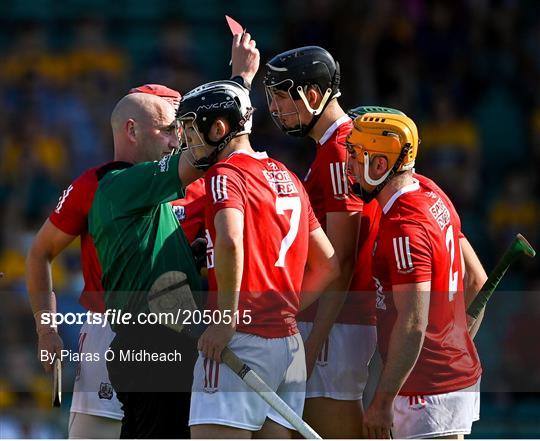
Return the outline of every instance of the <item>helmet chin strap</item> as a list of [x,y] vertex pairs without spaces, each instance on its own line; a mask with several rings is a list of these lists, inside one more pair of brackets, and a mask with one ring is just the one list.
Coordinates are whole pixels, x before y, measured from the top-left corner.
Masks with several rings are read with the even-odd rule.
[[209,145],[216,148],[208,155],[198,159],[193,162],[194,167],[200,170],[206,171],[217,162],[219,153],[228,145],[231,140],[240,134],[243,130],[245,125],[253,113],[254,108],[250,107],[247,111],[243,118],[239,121],[238,126],[235,130],[230,131],[227,135],[216,141],[209,140],[208,133],[202,132],[203,137],[205,142]]
[[367,183],[372,186],[376,187],[386,180],[388,176],[392,171],[393,169],[388,170],[385,174],[382,175],[379,179],[375,180],[370,177],[369,172],[370,161],[369,160],[369,153],[366,151],[363,152],[364,160],[364,178]]
[[304,104],[306,108],[312,115],[310,123],[304,126],[300,123],[299,129],[292,132],[288,134],[295,136],[303,137],[307,136],[317,122],[318,120],[329,103],[331,98],[336,98],[341,95],[339,92],[332,96],[332,88],[327,88],[323,96],[320,104],[317,109],[313,109],[310,105],[303,89],[301,86],[297,86],[296,91]]
[[369,185],[373,185],[376,187],[370,192],[368,192],[363,189],[359,183],[352,184],[352,191],[366,203],[371,202],[380,192],[383,188],[397,173],[402,164],[405,157],[412,147],[410,144],[406,144],[402,149],[392,169],[385,173],[381,178],[374,180],[369,177],[369,153],[364,151],[364,178]]
[[303,102],[306,108],[312,115],[316,116],[320,115],[326,106],[327,103],[332,92],[332,89],[328,88],[325,92],[323,96],[320,104],[317,109],[313,109],[308,102],[307,98],[302,87],[298,85],[296,89],[298,94]]

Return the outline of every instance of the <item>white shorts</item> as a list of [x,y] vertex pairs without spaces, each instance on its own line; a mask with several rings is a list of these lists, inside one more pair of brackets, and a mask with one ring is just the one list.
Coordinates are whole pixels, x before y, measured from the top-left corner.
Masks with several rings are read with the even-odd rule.
[[[307,381],[306,392],[306,398],[324,397],[339,400],[361,400],[368,377],[368,365],[376,349],[377,337],[376,326],[338,324],[334,324],[316,362],[312,375]],[[313,325],[309,322],[299,322],[298,327],[304,340],[308,337]]]
[[110,418],[118,420],[123,419],[123,412],[109,378],[104,355],[115,335],[108,324],[104,327],[100,325],[86,323],[81,326],[79,337],[79,353],[96,353],[100,354],[98,361],[81,361],[77,367],[74,385],[72,405],[70,411],[74,413],[80,413]]
[[470,434],[473,421],[479,420],[480,414],[480,378],[477,383],[465,389],[444,394],[415,396],[398,396],[394,401],[394,422],[392,431],[393,437],[403,439],[410,438],[428,438],[461,434]]
[[[255,392],[248,386],[230,369],[225,365],[216,363],[199,355],[194,370],[194,379],[192,393],[189,425],[214,424],[234,427],[252,431],[260,430],[267,417],[286,428],[294,429],[291,425],[277,413]],[[302,415],[305,397],[305,386],[306,376],[304,348],[300,334],[282,338],[266,339],[255,335],[236,332],[229,345],[232,351],[255,371],[298,415]]]

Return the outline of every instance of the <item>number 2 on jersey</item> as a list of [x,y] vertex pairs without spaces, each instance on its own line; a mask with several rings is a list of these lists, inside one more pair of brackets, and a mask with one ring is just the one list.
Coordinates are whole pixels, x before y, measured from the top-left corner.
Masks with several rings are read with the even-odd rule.
[[453,227],[454,226],[450,225],[447,230],[446,235],[446,247],[450,254],[449,282],[449,292],[448,290],[449,301],[453,301],[456,292],[458,287],[458,271],[452,272],[455,255],[455,244],[453,232]]
[[292,211],[290,219],[290,228],[288,232],[281,242],[278,259],[275,264],[276,267],[284,267],[286,255],[293,243],[298,233],[301,210],[301,202],[299,197],[276,197],[276,211],[278,215],[285,215],[285,211]]

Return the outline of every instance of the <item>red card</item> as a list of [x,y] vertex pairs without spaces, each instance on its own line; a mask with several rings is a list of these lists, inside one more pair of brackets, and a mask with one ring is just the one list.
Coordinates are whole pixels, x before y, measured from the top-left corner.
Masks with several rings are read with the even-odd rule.
[[231,17],[227,15],[225,15],[226,20],[229,27],[233,36],[238,34],[242,34],[244,31],[243,27],[235,20]]

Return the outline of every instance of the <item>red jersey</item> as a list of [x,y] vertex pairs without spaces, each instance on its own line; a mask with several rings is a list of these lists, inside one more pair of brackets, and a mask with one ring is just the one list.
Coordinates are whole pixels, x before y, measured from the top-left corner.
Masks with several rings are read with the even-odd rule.
[[417,283],[431,281],[431,290],[428,325],[422,349],[415,365],[399,394],[403,395],[438,394],[459,390],[475,384],[481,374],[479,358],[467,328],[463,290],[463,272],[459,242],[461,226],[459,217],[449,199],[438,187],[424,184],[415,179],[414,183],[397,191],[383,208],[373,259],[373,274],[377,286],[378,342],[382,358],[386,360],[391,333],[397,316],[392,291],[394,285]]
[[205,228],[204,229],[205,217],[205,183],[204,178],[200,178],[186,187],[185,192],[185,198],[176,200],[171,203],[174,212],[185,234],[187,239],[190,244],[198,237],[204,236]]
[[101,281],[102,269],[91,237],[88,232],[88,215],[98,184],[99,174],[114,167],[120,162],[109,162],[96,167],[89,169],[77,178],[62,194],[56,207],[49,217],[50,222],[66,234],[81,237],[81,259],[83,276],[85,284],[79,301],[82,306],[88,310],[101,313],[105,312],[105,305],[103,295],[103,289]]
[[207,256],[209,287],[208,305],[210,309],[217,309],[217,286],[214,264],[214,246],[216,235],[214,220],[216,213],[223,208],[236,208],[244,214],[244,265],[238,309],[241,317],[247,309],[252,319],[250,324],[239,323],[236,330],[269,338],[284,337],[298,332],[295,318],[300,304],[300,292],[308,253],[309,233],[320,226],[311,208],[308,197],[299,179],[282,164],[270,158],[264,152],[252,154],[238,150],[225,159],[212,166],[204,178],[208,192],[206,212],[207,239],[208,243]]
[[359,240],[359,249],[356,266],[351,283],[349,296],[350,300],[349,303],[356,301],[362,312],[360,324],[367,325],[376,325],[375,291],[376,287],[372,275],[372,258],[374,245],[378,234],[380,218],[382,211],[377,201],[374,200],[369,203],[364,205],[361,220],[361,226]]
[[[426,187],[435,192],[440,194],[445,197],[445,202],[453,206],[453,204],[448,197],[438,185],[434,181],[430,179],[425,176],[415,173],[413,173],[413,177],[418,180],[420,184]],[[466,238],[464,234],[460,229],[459,235],[459,239]]]
[[[326,231],[326,214],[332,212],[362,212],[363,202],[353,194],[350,194],[346,170],[347,153],[345,147],[345,141],[352,128],[352,121],[347,115],[336,121],[325,133],[319,141],[315,159],[303,182],[317,218]],[[348,295],[341,311],[337,318],[335,323],[358,324],[365,324],[373,320],[373,303],[374,295],[364,293],[363,295]],[[313,322],[316,314],[318,301],[297,316],[299,321]]]

